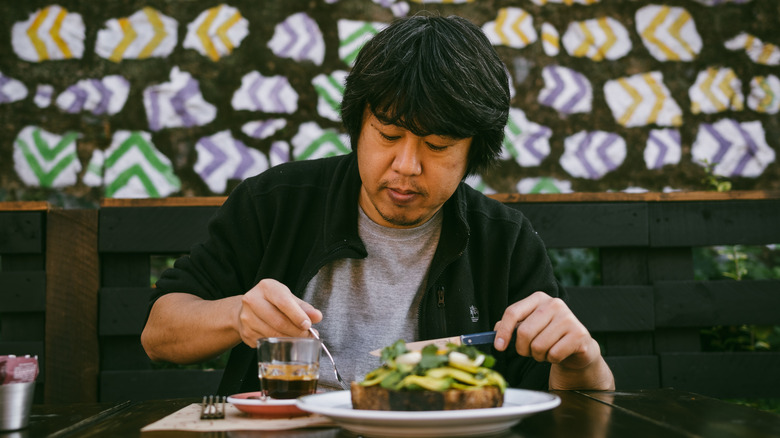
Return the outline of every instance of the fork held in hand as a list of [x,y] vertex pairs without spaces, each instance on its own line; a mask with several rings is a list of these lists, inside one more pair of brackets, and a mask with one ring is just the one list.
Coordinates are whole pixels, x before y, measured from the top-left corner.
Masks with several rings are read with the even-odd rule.
[[225,402],[226,398],[224,397],[209,395],[211,396],[204,396],[202,401],[200,418],[201,420],[224,419],[225,417]]
[[331,362],[332,363],[335,375],[341,387],[345,390],[349,390],[351,386],[344,381],[340,375],[335,363],[334,359],[322,340],[320,338],[317,333],[314,329],[310,327],[309,330],[312,335],[317,339],[320,340],[323,351],[325,352]]

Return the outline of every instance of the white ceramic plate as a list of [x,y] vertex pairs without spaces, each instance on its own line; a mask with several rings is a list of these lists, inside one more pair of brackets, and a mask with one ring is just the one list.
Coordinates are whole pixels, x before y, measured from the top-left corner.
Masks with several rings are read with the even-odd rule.
[[300,409],[329,417],[341,427],[354,433],[368,437],[378,436],[393,437],[457,437],[496,434],[507,430],[529,415],[554,408],[560,404],[560,398],[556,395],[535,391],[516,389],[506,389],[503,407],[494,408],[442,411],[396,411],[356,410],[352,408],[350,391],[342,391],[310,395],[299,398],[296,402]]

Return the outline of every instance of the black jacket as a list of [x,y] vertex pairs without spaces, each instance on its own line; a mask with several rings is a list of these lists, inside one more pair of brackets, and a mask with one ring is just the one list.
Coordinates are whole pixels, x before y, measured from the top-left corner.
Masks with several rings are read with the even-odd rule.
[[[157,283],[158,292],[153,299],[170,292],[189,292],[206,299],[217,299],[246,292],[263,278],[273,278],[285,284],[300,298],[307,284],[325,263],[342,258],[363,258],[367,253],[357,233],[357,203],[361,184],[355,153],[343,156],[282,164],[244,181],[236,187],[210,223],[208,240],[193,247],[190,255],[178,259],[173,269],[165,271]],[[429,271],[428,286],[419,309],[419,333],[422,340],[491,330],[508,306],[540,289],[556,297],[564,293],[555,279],[543,244],[524,215],[462,184],[445,204],[441,237]],[[550,366],[517,355],[510,346],[507,353],[490,352],[497,357],[496,369],[506,377],[511,386],[546,390]],[[259,389],[255,350],[242,344],[232,350],[218,394],[231,394]]]

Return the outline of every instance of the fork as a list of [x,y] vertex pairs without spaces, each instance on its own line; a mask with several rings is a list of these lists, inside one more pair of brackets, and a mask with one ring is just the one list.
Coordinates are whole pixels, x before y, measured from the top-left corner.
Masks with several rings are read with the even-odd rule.
[[323,351],[325,352],[333,366],[334,372],[337,379],[340,385],[344,390],[350,390],[350,385],[345,382],[342,378],[337,368],[334,360],[331,354],[324,343],[320,338],[315,330],[310,326],[309,331],[316,339],[320,340]]
[[205,420],[221,419],[225,418],[225,396],[216,396],[210,395],[208,396],[204,396],[202,401],[200,419]]

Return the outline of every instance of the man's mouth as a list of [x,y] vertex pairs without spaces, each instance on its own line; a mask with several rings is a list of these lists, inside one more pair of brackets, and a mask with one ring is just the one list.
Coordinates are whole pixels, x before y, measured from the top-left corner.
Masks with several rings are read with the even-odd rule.
[[419,192],[412,190],[408,189],[394,188],[388,187],[387,190],[388,195],[393,202],[397,204],[407,204],[411,202],[418,196],[419,196]]

